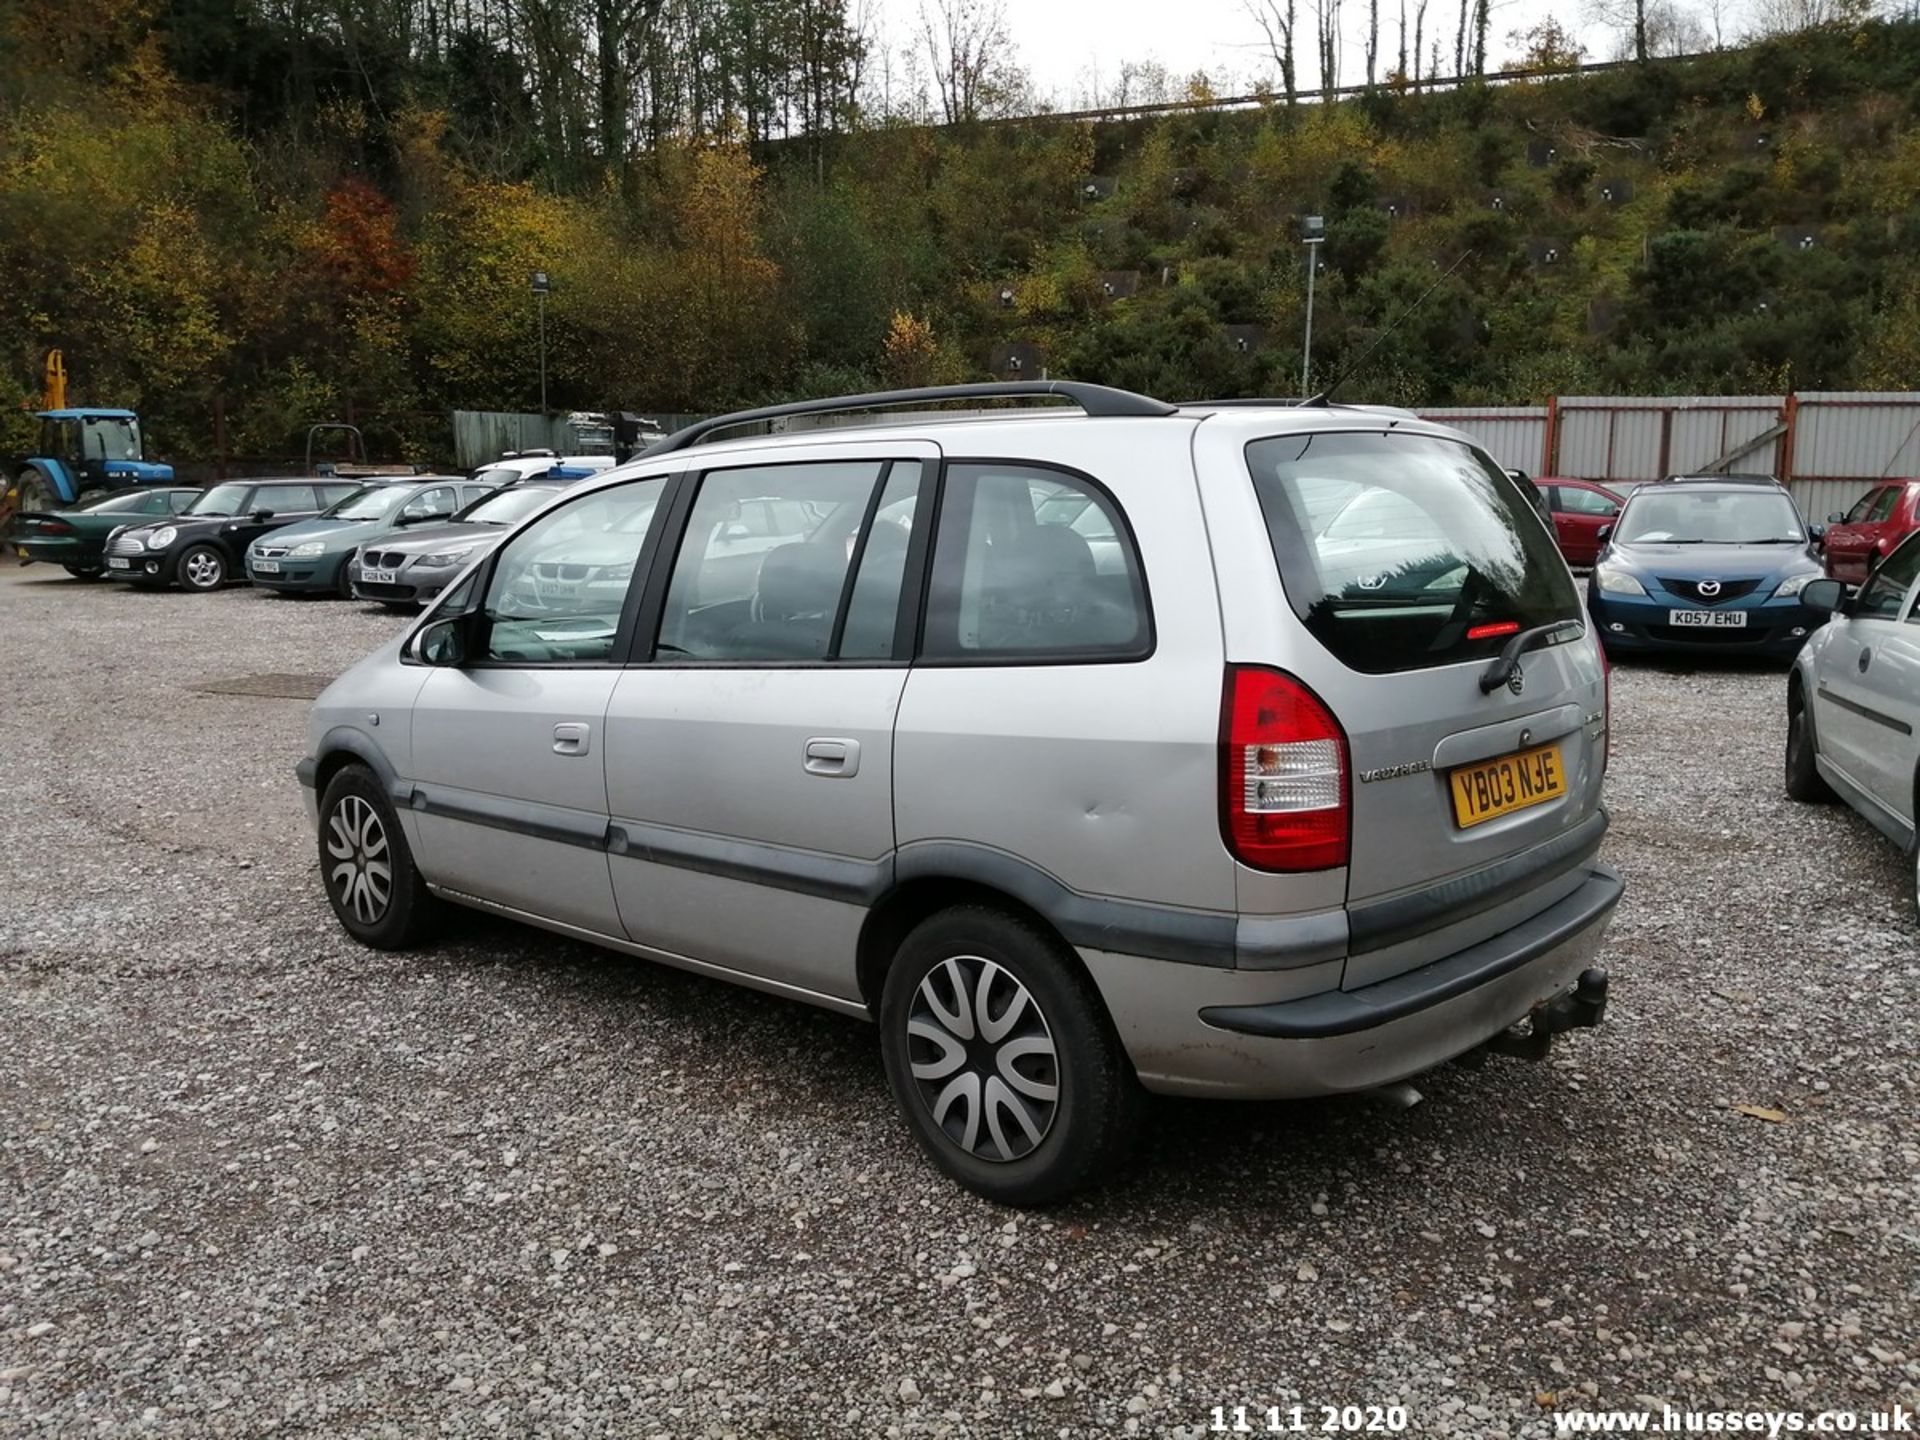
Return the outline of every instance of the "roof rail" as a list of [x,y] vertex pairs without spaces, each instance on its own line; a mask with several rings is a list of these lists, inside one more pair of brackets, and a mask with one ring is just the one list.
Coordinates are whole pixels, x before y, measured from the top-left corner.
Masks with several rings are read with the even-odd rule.
[[1197,408],[1278,408],[1349,409],[1419,418],[1417,412],[1403,407],[1355,401],[1330,401],[1322,394],[1306,399],[1295,397],[1243,397],[1187,400],[1181,404]]
[[791,417],[976,399],[1059,398],[1075,402],[1089,417],[1162,417],[1177,414],[1177,407],[1132,392],[1084,382],[1064,381],[1016,381],[963,384],[898,390],[795,402],[729,413],[698,421],[673,433],[640,452],[648,458],[691,447],[717,431],[753,423]]

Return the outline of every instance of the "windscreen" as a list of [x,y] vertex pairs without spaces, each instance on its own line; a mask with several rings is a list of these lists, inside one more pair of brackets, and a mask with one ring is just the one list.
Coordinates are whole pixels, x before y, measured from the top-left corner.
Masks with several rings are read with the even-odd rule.
[[85,444],[87,457],[108,460],[139,460],[143,456],[138,423],[135,419],[120,417],[89,417],[85,423]]
[[243,484],[228,483],[214,486],[199,495],[184,513],[198,515],[234,515],[244,501],[250,487]]
[[1343,663],[1370,674],[1411,670],[1494,656],[1513,632],[1581,615],[1577,592],[1551,537],[1518,486],[1483,455],[1461,442],[1392,432],[1288,436],[1252,442],[1247,460],[1289,603],[1312,634]]
[[398,486],[367,487],[348,496],[323,513],[323,518],[329,518],[354,521],[367,521],[384,519],[398,509],[405,497],[413,493],[408,487]]
[[548,485],[521,485],[484,497],[470,505],[454,517],[458,521],[496,525],[513,524],[547,503],[558,493],[558,488]]
[[1751,490],[1688,490],[1648,487],[1631,496],[1616,526],[1615,544],[1730,544],[1805,543],[1806,537],[1797,508],[1786,494],[1759,488]]
[[495,486],[510,486],[523,477],[527,472],[513,467],[497,466],[476,471],[470,479],[475,482]]

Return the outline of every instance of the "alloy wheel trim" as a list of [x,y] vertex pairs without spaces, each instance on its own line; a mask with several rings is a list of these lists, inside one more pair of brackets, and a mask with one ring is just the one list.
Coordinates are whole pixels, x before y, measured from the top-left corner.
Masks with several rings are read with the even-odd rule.
[[187,581],[196,588],[212,588],[222,577],[223,566],[217,557],[205,552],[196,552],[188,556],[183,564]]
[[992,1163],[1008,1163],[1028,1156],[1047,1138],[1057,1117],[1061,1070],[1051,1030],[1035,996],[1005,967],[985,957],[962,953],[940,961],[923,977],[908,1008],[906,1057],[918,1097],[935,1125],[950,1142],[974,1158]]
[[329,813],[325,835],[329,887],[339,905],[363,924],[377,924],[386,914],[392,898],[392,866],[387,834],[378,812],[363,797],[348,794]]

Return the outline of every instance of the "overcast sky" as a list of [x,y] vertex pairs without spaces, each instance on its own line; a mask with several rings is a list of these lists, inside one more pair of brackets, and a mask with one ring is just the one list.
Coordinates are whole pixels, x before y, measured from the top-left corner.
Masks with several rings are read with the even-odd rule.
[[[1274,74],[1261,31],[1239,0],[1005,0],[1006,21],[1020,60],[1041,94],[1063,107],[1082,101],[1096,75],[1100,91],[1110,91],[1122,61],[1157,60],[1177,76],[1201,69],[1239,82]],[[1509,32],[1527,30],[1550,13],[1576,30],[1591,59],[1613,58],[1618,41],[1605,27],[1582,23],[1586,0],[1495,0],[1490,26],[1489,69],[1495,69],[1517,51],[1508,41]],[[889,47],[912,45],[919,33],[922,0],[865,0]],[[1342,83],[1363,82],[1367,0],[1342,0],[1345,36]],[[1443,34],[1444,70],[1449,70],[1459,0],[1428,0],[1428,35]],[[1397,51],[1399,0],[1381,0],[1382,74]],[[1298,0],[1301,83],[1312,83],[1311,0]]]

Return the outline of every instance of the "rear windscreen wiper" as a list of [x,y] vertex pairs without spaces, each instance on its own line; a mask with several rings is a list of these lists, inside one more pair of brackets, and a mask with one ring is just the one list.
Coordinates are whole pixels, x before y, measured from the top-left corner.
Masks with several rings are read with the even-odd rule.
[[1581,620],[1563,619],[1524,630],[1512,636],[1503,648],[1500,655],[1481,676],[1479,684],[1483,694],[1489,694],[1507,684],[1518,667],[1520,659],[1525,653],[1568,639],[1576,638],[1585,628]]

